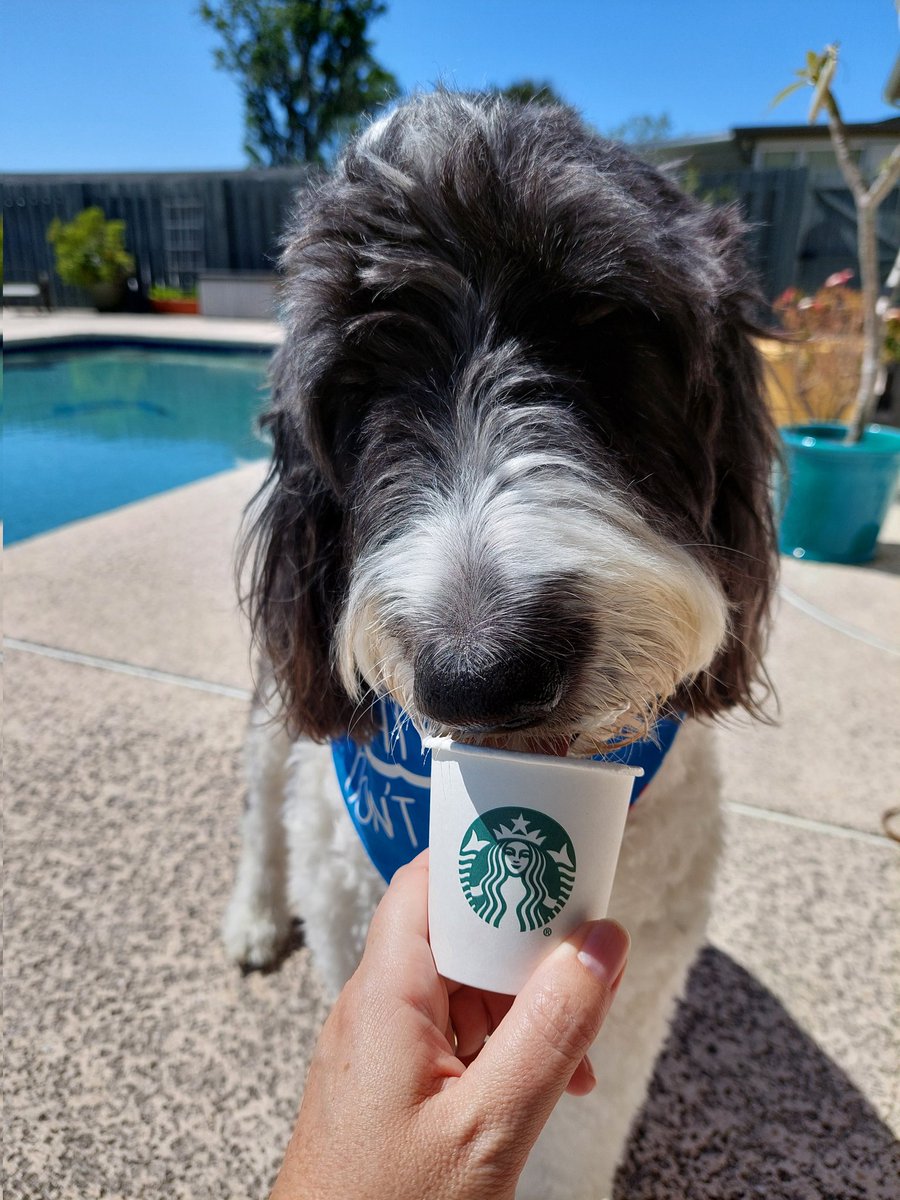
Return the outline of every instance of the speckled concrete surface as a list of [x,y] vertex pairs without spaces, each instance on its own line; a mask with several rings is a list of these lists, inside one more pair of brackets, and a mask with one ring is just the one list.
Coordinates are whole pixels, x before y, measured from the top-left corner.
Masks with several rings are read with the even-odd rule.
[[[315,976],[302,949],[272,975],[242,978],[225,964],[215,933],[232,870],[241,793],[239,758],[245,705],[238,699],[8,650],[6,674],[5,1191],[6,1197],[173,1197],[200,1200],[264,1195],[288,1135],[307,1061],[323,1012]],[[897,1050],[889,1015],[896,1012],[898,847],[874,836],[879,806],[900,776],[888,746],[876,779],[855,780],[850,747],[864,746],[873,760],[891,701],[891,665],[873,649],[784,606],[779,614],[771,666],[791,701],[783,728],[725,735],[727,793],[755,809],[732,815],[711,930],[712,943],[698,963],[621,1175],[618,1200],[845,1197],[893,1198],[898,1127]],[[65,640],[64,648],[235,685],[246,682],[246,649],[231,597],[228,559],[240,505],[256,483],[253,470],[215,478],[8,551],[6,634],[28,641]],[[842,619],[852,621],[852,580],[860,611],[867,611],[869,570],[846,578]],[[823,822],[801,830],[781,822],[780,812]],[[825,714],[827,725],[809,740],[809,713]],[[85,580],[96,560],[102,564],[102,587]],[[877,577],[899,594],[900,580],[883,570]]]
[[243,704],[174,687],[13,652],[7,655],[7,750],[5,935],[5,1196],[91,1200],[95,1197],[213,1199],[261,1195],[270,1181],[294,1113],[323,1008],[304,951],[291,957],[277,974],[242,977],[224,959],[216,936],[236,847],[235,833],[241,800],[239,754],[244,718]]
[[693,971],[667,1046],[658,1062],[648,1100],[632,1134],[628,1155],[618,1175],[615,1200],[740,1200],[758,1196],[771,1200],[896,1200],[900,1153],[895,1135],[859,1089],[792,1017],[790,1009],[727,953],[710,946],[703,951]]
[[266,464],[255,463],[108,513],[17,544],[6,553],[4,567],[4,632],[19,639],[237,687],[250,687],[249,639],[239,614],[233,582],[233,552],[242,510],[264,477]]
[[[780,705],[776,725],[768,726],[739,717],[723,728],[721,742],[729,799],[799,816],[877,833],[881,830],[881,815],[888,806],[897,803],[900,770],[900,659],[823,625],[782,601],[773,635],[768,662]],[[900,578],[893,580],[900,607]]]
[[[782,564],[783,581],[794,593],[826,610],[831,616],[847,622],[875,637],[889,641],[900,648],[900,607],[897,603],[896,577],[900,574],[900,505],[894,505],[888,514],[881,533],[875,558],[869,563],[856,566],[837,564],[815,564],[784,558]],[[865,603],[860,605],[860,583],[863,579]]]
[[900,1065],[900,930],[897,923],[897,900],[900,895],[900,854],[895,844],[835,836],[810,836],[808,831],[783,827],[769,821],[730,815],[726,823],[726,851],[719,872],[709,936],[712,943],[731,956],[788,1009],[793,1020],[848,1077],[886,1121],[893,1118],[899,1080],[891,1065]]
[[[881,832],[883,810],[900,802],[900,586],[900,503],[891,509],[875,561],[859,568],[782,559],[782,584],[790,599],[780,598],[767,665],[778,696],[777,724],[770,726],[740,718],[723,727],[721,741],[729,799],[855,829]],[[796,605],[797,600],[814,605],[820,614],[884,645],[867,642],[826,624]]]

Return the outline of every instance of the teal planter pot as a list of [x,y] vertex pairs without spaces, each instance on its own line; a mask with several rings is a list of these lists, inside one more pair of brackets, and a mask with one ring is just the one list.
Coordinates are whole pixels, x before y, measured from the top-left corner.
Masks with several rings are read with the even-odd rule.
[[779,543],[782,554],[824,562],[860,563],[872,560],[881,527],[894,494],[900,470],[900,430],[873,425],[867,428],[859,444],[844,445],[845,424],[807,424],[783,427],[782,434],[786,472],[780,471],[776,490],[781,517]]

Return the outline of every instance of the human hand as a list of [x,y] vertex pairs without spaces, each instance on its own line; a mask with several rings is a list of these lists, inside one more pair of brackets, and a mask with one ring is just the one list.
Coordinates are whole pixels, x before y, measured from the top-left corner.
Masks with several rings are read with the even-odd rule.
[[342,992],[321,1033],[311,1065],[298,1120],[270,1200],[509,1200],[534,1142],[564,1090],[585,1095],[596,1083],[585,1055],[602,1025],[623,972],[629,944],[627,933],[613,921],[588,923],[543,962],[516,999],[446,982],[437,974],[427,938],[427,851],[397,873],[373,918],[362,963]]

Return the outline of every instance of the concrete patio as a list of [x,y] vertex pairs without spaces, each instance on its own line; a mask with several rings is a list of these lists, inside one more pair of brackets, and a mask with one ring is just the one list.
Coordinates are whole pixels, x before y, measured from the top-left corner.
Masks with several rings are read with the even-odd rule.
[[[242,788],[240,756],[250,679],[246,631],[236,612],[231,575],[232,548],[242,509],[263,475],[254,464],[18,544],[5,553],[6,949],[5,1194],[9,1197],[159,1197],[210,1200],[264,1195],[280,1160],[324,1009],[314,971],[301,948],[275,973],[242,976],[225,961],[216,933],[235,861]],[[777,727],[737,721],[720,733],[726,783],[728,836],[707,947],[695,968],[620,1177],[620,1200],[725,1200],[758,1194],[772,1200],[896,1200],[899,1120],[900,849],[884,833],[881,814],[900,799],[900,509],[894,508],[876,562],[861,569],[787,561],[768,665],[782,705]],[[17,316],[16,333],[47,318]]]

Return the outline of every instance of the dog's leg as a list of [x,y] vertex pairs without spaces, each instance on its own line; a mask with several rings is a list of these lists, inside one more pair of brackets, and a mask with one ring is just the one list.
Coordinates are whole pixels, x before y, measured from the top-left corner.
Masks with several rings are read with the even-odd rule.
[[291,743],[280,722],[273,719],[263,702],[256,700],[251,711],[245,747],[245,754],[248,788],[242,822],[242,848],[233,891],[223,922],[222,934],[226,950],[230,958],[246,967],[263,967],[276,960],[290,933],[291,919],[287,896],[285,831],[283,821],[286,769]]
[[355,969],[362,952],[372,914],[386,887],[372,864],[349,817],[338,784],[329,747],[301,741],[293,747],[288,770],[285,816],[289,853],[288,893],[292,909],[303,914],[304,936],[329,997],[332,1001]]
[[517,1194],[518,1200],[605,1200],[612,1196],[613,1176],[625,1148],[631,1125],[639,1109],[691,964],[703,939],[720,838],[718,777],[709,729],[688,721],[657,776],[629,818],[609,910],[632,934],[632,947],[623,982],[611,1013],[590,1055],[599,1083],[588,1097],[563,1096],[530,1157]]

